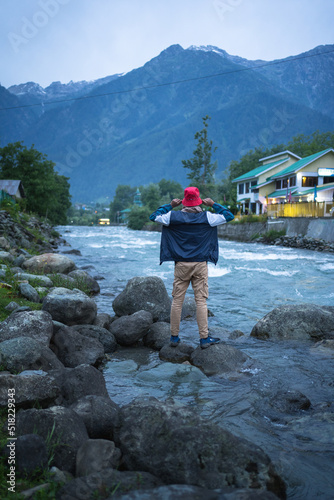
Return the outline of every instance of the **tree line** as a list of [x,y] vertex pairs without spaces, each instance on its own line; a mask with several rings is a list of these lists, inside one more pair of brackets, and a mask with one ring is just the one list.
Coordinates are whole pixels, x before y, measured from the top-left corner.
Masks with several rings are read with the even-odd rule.
[[20,180],[22,182],[26,197],[18,201],[21,209],[39,216],[48,218],[52,224],[67,224],[67,212],[71,205],[69,189],[70,189],[69,178],[58,174],[54,169],[56,164],[46,158],[48,157],[35,149],[33,144],[29,149],[20,142],[8,143],[5,147],[0,148],[0,179],[13,180]]

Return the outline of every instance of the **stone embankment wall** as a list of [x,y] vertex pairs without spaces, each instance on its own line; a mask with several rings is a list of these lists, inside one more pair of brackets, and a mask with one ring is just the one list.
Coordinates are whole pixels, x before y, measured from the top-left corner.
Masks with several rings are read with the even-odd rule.
[[334,242],[334,218],[327,219],[321,218],[316,219],[306,218],[281,218],[283,219],[269,220],[263,223],[258,222],[238,224],[228,224],[218,227],[218,232],[219,238],[237,241],[241,241],[245,242],[254,240],[258,236],[263,236],[267,233],[272,230],[280,231],[285,230],[288,237],[302,237],[323,240],[330,243]]

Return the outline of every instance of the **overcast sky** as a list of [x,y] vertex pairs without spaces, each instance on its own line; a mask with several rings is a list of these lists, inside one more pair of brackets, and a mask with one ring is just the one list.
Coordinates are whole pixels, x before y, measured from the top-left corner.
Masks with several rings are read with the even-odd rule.
[[317,46],[334,43],[333,31],[334,0],[0,0],[0,82],[4,87],[29,81],[34,81],[45,87],[55,80],[64,83],[71,81],[92,80],[117,73],[122,73],[141,66],[172,44],[179,44],[184,48],[194,45],[214,45],[232,54],[251,59],[273,60],[299,54]]

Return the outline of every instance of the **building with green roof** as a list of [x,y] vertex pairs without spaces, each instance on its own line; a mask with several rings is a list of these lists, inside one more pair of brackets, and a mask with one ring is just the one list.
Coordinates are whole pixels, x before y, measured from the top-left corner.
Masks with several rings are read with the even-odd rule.
[[308,202],[313,201],[329,203],[333,203],[334,197],[334,149],[330,148],[303,158],[287,151],[261,159],[262,165],[232,180],[237,184],[237,199],[243,211],[248,210],[257,214],[264,213],[267,209],[267,205],[288,202]]

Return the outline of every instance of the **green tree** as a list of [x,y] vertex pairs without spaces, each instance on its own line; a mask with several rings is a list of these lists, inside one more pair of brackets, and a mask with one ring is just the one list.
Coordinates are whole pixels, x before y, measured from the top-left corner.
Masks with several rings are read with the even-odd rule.
[[183,197],[183,189],[180,183],[174,181],[163,179],[161,179],[158,184],[159,188],[160,188],[161,198],[161,204],[165,204],[172,200],[172,199],[177,198],[182,199]]
[[135,193],[136,193],[136,188],[134,188],[129,185],[118,185],[116,189],[115,195],[110,205],[110,216],[112,220],[116,219],[117,212],[129,208],[133,205]]
[[144,206],[148,207],[151,212],[161,205],[161,194],[160,189],[158,184],[155,184],[151,183],[147,186],[142,186],[140,187],[141,197],[142,202]]
[[[187,177],[190,181],[191,185],[195,185],[203,192],[203,188],[209,184],[214,184],[214,175],[217,168],[217,160],[213,164],[211,161],[212,153],[212,140],[208,141],[208,120],[211,119],[207,114],[203,119],[204,128],[195,134],[194,138],[198,141],[196,149],[193,152],[193,158],[189,160],[182,160],[183,167],[189,170]],[[217,148],[215,147],[213,150],[214,153]]]
[[68,178],[57,174],[54,170],[55,163],[47,159],[47,157],[32,146],[28,149],[21,141],[14,143],[10,143],[6,146],[0,149],[0,178],[3,179],[21,180],[26,194],[26,210],[42,216],[47,216],[53,224],[65,223],[67,211],[70,205],[70,199]]
[[141,230],[148,221],[149,223],[149,216],[151,212],[148,208],[149,207],[139,207],[135,206],[131,211],[128,216],[128,228],[136,230]]

